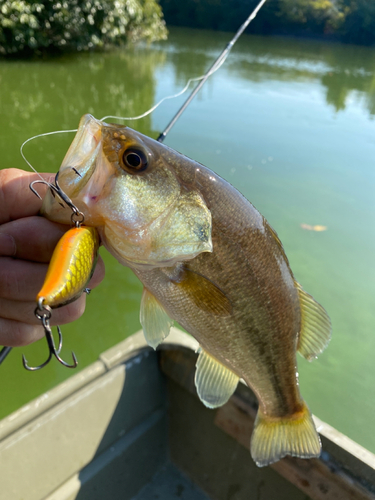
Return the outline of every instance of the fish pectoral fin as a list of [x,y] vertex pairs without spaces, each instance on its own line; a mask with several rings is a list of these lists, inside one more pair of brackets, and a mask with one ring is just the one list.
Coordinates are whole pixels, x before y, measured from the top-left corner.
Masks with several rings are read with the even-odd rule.
[[221,290],[211,281],[205,277],[186,268],[183,268],[179,277],[174,283],[176,286],[180,287],[192,302],[201,310],[217,316],[227,316],[231,315],[233,310],[231,302]]
[[259,408],[254,425],[254,429],[251,440],[251,455],[257,466],[262,467],[273,463],[288,455],[301,458],[306,458],[319,457],[321,450],[321,444],[319,436],[315,428],[311,414],[306,404],[304,403],[301,411],[289,417],[272,418],[264,415]]
[[196,191],[182,193],[161,226],[156,225],[153,229],[153,244],[151,253],[149,258],[157,262],[162,262],[166,265],[171,265],[178,261],[191,259],[203,252],[212,252],[212,240],[211,236],[212,224],[211,213],[201,195]]
[[303,290],[300,284],[296,282],[296,286],[298,291],[301,310],[301,330],[298,341],[297,349],[300,354],[309,361],[315,359],[327,346],[331,337],[331,322],[329,317],[324,308],[310,295]]
[[195,383],[200,400],[209,408],[215,408],[225,404],[235,391],[239,380],[239,377],[221,363],[214,358],[201,348],[196,365]]
[[154,349],[167,337],[173,324],[173,320],[168,315],[163,307],[157,299],[144,287],[141,301],[140,320],[147,343]]

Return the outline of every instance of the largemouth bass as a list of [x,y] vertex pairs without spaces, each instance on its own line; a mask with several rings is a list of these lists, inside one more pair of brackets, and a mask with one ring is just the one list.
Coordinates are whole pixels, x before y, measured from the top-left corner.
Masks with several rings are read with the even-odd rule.
[[[85,224],[97,228],[104,246],[123,264],[131,268],[144,285],[140,317],[147,341],[154,349],[167,335],[174,319],[201,343],[195,378],[198,395],[206,406],[214,408],[224,404],[235,391],[238,381],[242,378],[258,397],[259,407],[251,443],[251,455],[259,467],[269,464],[287,455],[306,458],[320,456],[321,445],[310,412],[299,392],[296,358],[297,350],[310,361],[324,350],[330,338],[331,326],[326,312],[295,280],[279,238],[261,214],[231,185],[209,169],[148,137],[126,127],[101,122],[85,114],[59,171],[59,184],[85,217]],[[41,212],[55,222],[70,223],[70,209],[64,209],[51,194],[47,194]]]

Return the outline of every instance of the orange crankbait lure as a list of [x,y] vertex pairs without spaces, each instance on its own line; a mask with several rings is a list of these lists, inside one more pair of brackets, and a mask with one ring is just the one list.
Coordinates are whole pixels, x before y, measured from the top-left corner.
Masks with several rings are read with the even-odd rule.
[[95,228],[89,227],[76,227],[65,233],[58,243],[54,251],[43,286],[37,296],[37,302],[42,301],[42,304],[54,308],[62,306],[77,299],[83,292],[93,273],[95,267],[99,245],[99,237]]

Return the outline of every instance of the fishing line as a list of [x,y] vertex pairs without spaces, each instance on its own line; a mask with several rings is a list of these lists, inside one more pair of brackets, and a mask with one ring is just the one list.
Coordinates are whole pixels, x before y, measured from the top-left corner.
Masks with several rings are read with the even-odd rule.
[[143,114],[136,117],[119,117],[111,115],[106,116],[100,119],[103,121],[108,118],[120,120],[134,120],[143,118],[151,113],[163,102],[168,99],[172,99],[180,96],[187,91],[191,83],[195,81],[200,81],[200,82],[166,127],[156,140],[159,142],[163,142],[167,134],[171,129],[195,96],[210,76],[214,74],[224,63],[234,45],[250,23],[256,16],[266,1],[267,0],[261,0],[245,21],[237,31],[231,41],[230,41],[219,55],[210,68],[204,75],[189,79],[184,88],[180,92],[163,98],[155,105]]
[[[133,117],[122,117],[111,115],[104,116],[99,121],[103,121],[110,118],[123,121],[130,120],[136,120],[141,119],[147,116],[157,109],[164,101],[179,97],[187,91],[191,83],[199,81],[198,85],[194,89],[164,130],[157,139],[158,142],[163,142],[166,136],[209,77],[215,73],[224,63],[234,45],[250,23],[256,16],[266,1],[267,0],[261,0],[245,21],[239,28],[230,42],[226,46],[205,74],[188,80],[184,88],[176,94],[170,95],[163,98],[151,108],[140,115]],[[73,132],[77,132],[77,129],[56,131],[39,134],[28,139],[21,145],[20,151],[24,160],[35,173],[42,179],[42,177],[26,158],[23,152],[24,146],[29,142],[34,139],[55,134]]]
[[[187,91],[191,83],[195,81],[198,81],[206,77],[206,75],[202,75],[197,77],[189,79],[183,89],[177,93],[172,95],[166,96],[157,103],[152,107],[140,115],[133,117],[123,117],[112,115],[107,115],[101,118],[100,121],[103,121],[107,119],[113,119],[125,121],[130,120],[136,120],[141,119],[149,115],[155,110],[165,101],[169,99],[177,98]],[[23,152],[24,146],[29,142],[34,139],[55,134],[73,132],[77,132],[78,129],[67,130],[55,131],[39,134],[32,137],[24,141],[20,148],[20,152],[24,160],[35,173],[42,179],[42,177],[26,158]],[[214,70],[212,67],[208,76],[210,76],[219,69],[224,62],[226,58],[226,56]]]
[[51,184],[46,181],[45,181],[38,171],[34,168],[24,155],[23,150],[24,146],[29,142],[34,139],[55,134],[73,132],[77,132],[78,129],[70,129],[72,130],[67,130],[55,131],[39,134],[28,139],[24,141],[20,148],[20,153],[24,160],[28,165],[40,178],[42,180],[49,185]]
[[230,42],[226,46],[220,54],[204,77],[201,80],[193,91],[172,119],[164,130],[157,139],[158,142],[163,142],[166,136],[175,124],[179,118],[202,87],[212,73],[216,71],[220,67],[227,57],[232,48],[249,24],[255,18],[259,11],[266,1],[267,0],[261,0],[245,21],[239,28]]
[[163,98],[160,101],[147,111],[140,115],[135,117],[120,117],[112,115],[108,115],[100,119],[101,122],[109,118],[113,119],[122,120],[135,120],[143,118],[150,114],[165,101],[169,99],[173,99],[179,97],[187,91],[189,87],[192,82],[202,80],[203,78],[207,78],[216,72],[221,66],[225,61],[226,57],[228,56],[229,52],[224,58],[215,68],[211,67],[210,71],[207,75],[205,74],[197,77],[191,78],[188,80],[185,86],[182,90],[175,94],[170,95]]
[[[134,117],[123,117],[112,115],[108,115],[101,118],[100,121],[103,121],[110,118],[113,119],[125,121],[128,120],[136,120],[141,119],[149,115],[161,105],[165,100],[176,98],[180,96],[185,93],[188,89],[191,83],[197,81],[201,80],[210,76],[218,70],[224,62],[229,52],[228,53],[217,66],[211,68],[209,73],[207,74],[192,78],[189,79],[183,89],[177,93],[172,95],[166,96],[148,110],[142,114]],[[39,134],[32,137],[24,141],[20,148],[20,152],[24,160],[35,173],[42,179],[42,177],[26,158],[23,152],[24,146],[29,142],[34,139],[55,134],[73,132],[77,132],[78,129],[67,130],[55,131]]]

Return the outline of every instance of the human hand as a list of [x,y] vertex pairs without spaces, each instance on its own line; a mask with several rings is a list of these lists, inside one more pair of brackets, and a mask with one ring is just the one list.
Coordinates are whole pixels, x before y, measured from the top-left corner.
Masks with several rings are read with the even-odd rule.
[[[0,171],[0,345],[7,346],[20,346],[29,344],[43,337],[45,332],[34,314],[36,303],[36,296],[42,286],[53,251],[59,239],[70,227],[57,224],[37,215],[42,203],[29,189],[29,183],[40,178],[36,175],[16,169],[5,169]],[[52,325],[69,323],[79,318],[84,313],[86,298],[84,293],[79,299],[72,303],[53,311],[51,321]],[[96,287],[102,280],[104,276],[104,264],[100,256],[94,274],[89,284],[90,289]],[[43,178],[51,182],[55,179],[53,174],[41,174]],[[38,184],[38,190],[43,197],[46,187],[42,184]]]

